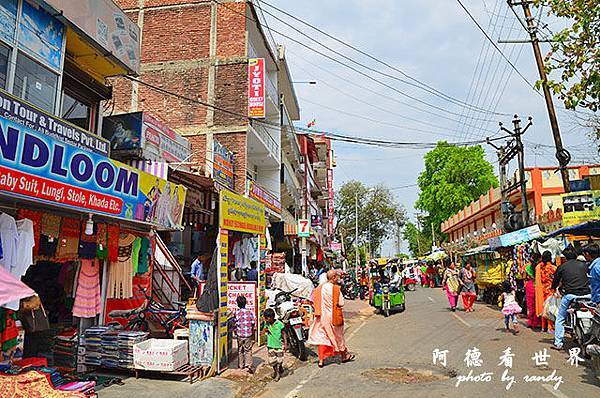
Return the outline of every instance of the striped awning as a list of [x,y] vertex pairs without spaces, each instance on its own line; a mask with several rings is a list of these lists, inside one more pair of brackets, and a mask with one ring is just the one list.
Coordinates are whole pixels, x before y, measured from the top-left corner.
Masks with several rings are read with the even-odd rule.
[[285,224],[284,222],[284,235],[289,236],[293,235],[297,235],[297,224],[291,224],[286,222]]

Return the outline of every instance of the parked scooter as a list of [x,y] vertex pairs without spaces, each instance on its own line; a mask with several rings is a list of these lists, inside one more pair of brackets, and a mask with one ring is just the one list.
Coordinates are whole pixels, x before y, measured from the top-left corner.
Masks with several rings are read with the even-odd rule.
[[600,308],[596,307],[591,304],[585,304],[592,316],[591,321],[591,325],[590,338],[586,344],[584,353],[590,358],[591,366],[597,377],[600,377]]
[[308,335],[308,330],[305,326],[304,320],[302,316],[303,313],[292,299],[292,294],[296,289],[288,292],[284,291],[279,291],[276,295],[272,306],[278,319],[284,324],[284,332],[287,336],[290,352],[300,360],[306,361],[308,354],[305,344]]
[[571,303],[567,311],[567,316],[565,320],[565,330],[569,332],[578,346],[579,346],[584,354],[587,346],[592,338],[592,320],[593,316],[588,303],[590,299],[574,299]]
[[411,291],[415,291],[416,289],[417,284],[419,283],[417,274],[416,273],[414,267],[407,266],[403,271],[403,283],[405,290]]

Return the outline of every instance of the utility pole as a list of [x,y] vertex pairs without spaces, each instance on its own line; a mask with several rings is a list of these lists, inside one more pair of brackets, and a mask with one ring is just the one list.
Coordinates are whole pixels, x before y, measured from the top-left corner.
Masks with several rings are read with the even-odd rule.
[[[529,122],[525,128],[521,129],[521,121],[516,114],[513,120],[513,130],[506,129],[501,122],[499,123],[501,130],[508,133],[513,138],[505,145],[500,147],[496,145],[488,138],[487,143],[494,147],[497,151],[500,169],[501,197],[501,209],[505,226],[510,225],[511,217],[513,214],[513,206],[509,199],[511,193],[518,185],[520,189],[521,205],[521,219],[524,227],[529,226],[529,210],[527,198],[527,183],[525,173],[524,148],[521,137],[532,125],[532,117],[528,118]],[[509,185],[507,175],[507,167],[510,161],[517,156],[519,175],[519,183]]]
[[[538,28],[534,22],[535,18],[532,15],[530,7],[531,1],[525,0],[516,1],[512,0],[507,0],[508,4],[511,8],[520,5],[522,6],[526,22],[526,29],[530,37],[530,41],[533,47],[534,54],[540,78],[542,82],[542,87],[554,140],[556,151],[556,157],[559,163],[564,192],[566,193],[570,192],[569,174],[567,167],[571,159],[569,152],[564,148],[561,137],[555,109],[550,91],[547,82],[547,76],[545,70],[537,33]],[[513,8],[516,16],[520,19]]]
[[358,193],[355,193],[355,261],[356,271],[358,274],[359,268],[360,270],[359,259],[358,236]]
[[437,247],[436,242],[436,238],[435,233],[434,224],[432,221],[431,225],[432,237],[432,243],[434,247]]

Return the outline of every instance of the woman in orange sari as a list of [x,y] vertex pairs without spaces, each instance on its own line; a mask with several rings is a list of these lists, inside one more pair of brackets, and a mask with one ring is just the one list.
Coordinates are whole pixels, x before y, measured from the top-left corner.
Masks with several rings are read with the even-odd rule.
[[550,321],[541,316],[543,312],[545,300],[554,293],[551,289],[551,287],[554,275],[557,267],[552,263],[552,256],[549,251],[545,251],[542,255],[542,261],[536,266],[535,279],[535,291],[536,313],[541,319],[542,330],[546,332],[553,330],[553,322]]

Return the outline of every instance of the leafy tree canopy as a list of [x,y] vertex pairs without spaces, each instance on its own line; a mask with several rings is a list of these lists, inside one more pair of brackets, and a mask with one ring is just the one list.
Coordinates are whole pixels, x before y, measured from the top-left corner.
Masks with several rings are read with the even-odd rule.
[[404,228],[403,234],[403,238],[408,244],[409,249],[413,256],[419,257],[431,250],[432,242],[431,238],[426,234],[419,230],[415,224],[411,222],[407,222]]
[[557,95],[558,93],[567,108],[574,109],[579,106],[595,111],[600,110],[600,7],[597,0],[535,0],[535,6],[547,6],[548,14],[568,20],[569,25],[554,35],[552,45],[552,51],[546,59],[545,66],[550,76],[557,75],[558,80],[549,80],[548,84]]
[[493,166],[484,158],[484,151],[481,146],[461,147],[449,144],[445,142],[439,142],[436,147],[425,155],[425,170],[419,175],[418,182],[421,191],[415,207],[428,213],[427,222],[434,225],[438,233],[440,224],[493,187],[498,187],[498,181],[494,173]]
[[336,219],[336,233],[344,237],[345,251],[352,257],[354,252],[356,211],[355,206],[355,200],[358,199],[358,246],[365,245],[369,238],[369,229],[371,250],[377,252],[384,240],[394,234],[405,222],[405,211],[396,201],[390,190],[381,185],[371,188],[358,181],[348,181],[336,193],[335,207]]

